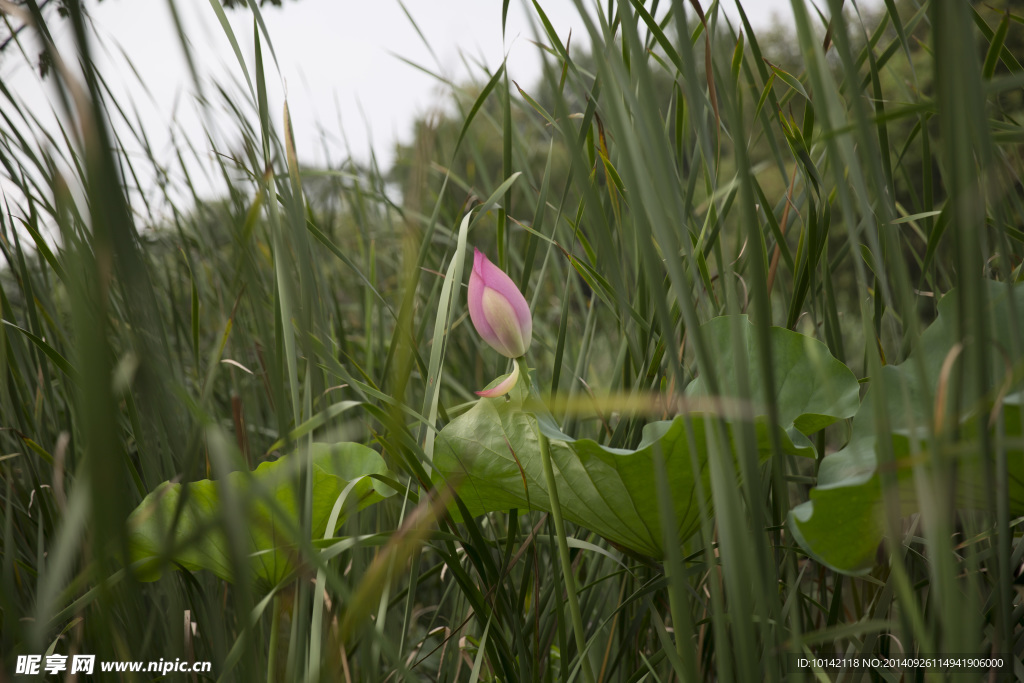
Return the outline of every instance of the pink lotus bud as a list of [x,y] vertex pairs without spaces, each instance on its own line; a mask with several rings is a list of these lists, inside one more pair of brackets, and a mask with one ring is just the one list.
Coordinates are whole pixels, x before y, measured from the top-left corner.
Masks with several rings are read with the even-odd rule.
[[489,261],[481,251],[474,249],[474,263],[468,287],[468,301],[471,320],[481,337],[493,348],[501,354],[510,358],[519,358],[525,354],[532,340],[532,317],[525,298],[508,275]]

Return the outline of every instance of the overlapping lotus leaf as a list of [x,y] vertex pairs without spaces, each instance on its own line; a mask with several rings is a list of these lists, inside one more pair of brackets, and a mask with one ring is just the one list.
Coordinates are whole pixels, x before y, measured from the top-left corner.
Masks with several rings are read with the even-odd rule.
[[[789,527],[800,544],[814,559],[838,571],[853,575],[866,573],[875,566],[885,531],[885,510],[881,463],[890,457],[896,485],[893,492],[905,517],[930,505],[942,508],[986,509],[997,495],[985,482],[980,432],[987,429],[993,446],[1006,454],[1007,470],[997,476],[997,485],[1007,485],[1011,515],[1024,514],[1024,450],[1021,446],[1022,398],[1014,373],[1024,355],[1024,286],[985,282],[986,318],[990,331],[989,348],[977,350],[988,355],[990,393],[979,395],[978,383],[961,356],[957,333],[958,292],[950,292],[939,302],[937,318],[922,335],[917,349],[901,364],[883,368],[854,419],[851,439],[843,449],[823,459],[809,500],[790,511]],[[955,459],[955,475],[945,488],[939,490],[926,479],[937,458]],[[950,369],[945,374],[945,402],[936,409],[936,393],[946,363]],[[937,433],[936,418],[941,414],[944,425]],[[890,455],[881,449],[887,440]]]

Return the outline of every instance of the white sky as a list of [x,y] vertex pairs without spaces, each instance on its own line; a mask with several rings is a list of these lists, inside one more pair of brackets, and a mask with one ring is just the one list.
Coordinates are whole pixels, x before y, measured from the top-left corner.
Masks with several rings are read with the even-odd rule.
[[[365,160],[372,146],[385,168],[390,161],[395,140],[409,141],[414,118],[445,100],[439,81],[402,61],[399,56],[458,81],[470,76],[483,76],[476,63],[482,61],[492,73],[508,51],[510,76],[526,89],[541,75],[530,20],[521,0],[511,1],[506,40],[501,39],[501,0],[406,0],[406,7],[436,55],[436,61],[396,0],[284,0],[284,9],[265,6],[262,10],[281,68],[281,78],[275,77],[268,49],[264,44],[271,112],[281,112],[285,83],[299,158],[307,163],[336,163],[350,154]],[[209,151],[193,98],[194,90],[166,0],[89,0],[88,6],[101,40],[94,50],[101,59],[101,71],[117,93],[121,106],[136,107],[158,156],[170,156],[168,128],[178,125],[201,151]],[[208,86],[211,81],[244,83],[237,60],[208,0],[177,0],[194,58]],[[33,67],[11,50],[0,62],[0,77],[36,114],[46,117],[52,80],[41,84]],[[575,45],[581,44],[586,32],[572,0],[541,0],[542,6],[564,42],[571,28]],[[790,15],[789,0],[748,0],[743,4],[754,26],[768,26],[773,14]],[[246,9],[227,12],[250,70],[253,62],[252,16]],[[54,19],[52,28],[58,28],[58,44],[70,53],[69,27]],[[147,95],[120,56],[123,50],[149,90]],[[723,0],[723,7],[735,18],[735,0]],[[38,53],[34,37],[26,36],[26,48]],[[327,151],[325,156],[321,130],[326,131]],[[341,129],[347,134],[348,146],[342,140]]]

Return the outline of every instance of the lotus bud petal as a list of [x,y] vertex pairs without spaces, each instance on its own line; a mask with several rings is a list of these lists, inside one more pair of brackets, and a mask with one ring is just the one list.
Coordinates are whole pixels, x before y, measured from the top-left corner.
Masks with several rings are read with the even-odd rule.
[[514,388],[518,381],[520,373],[520,367],[518,361],[514,363],[513,371],[501,382],[492,389],[474,392],[479,396],[487,398],[491,398],[503,396],[508,393]]
[[468,301],[471,320],[478,333],[491,347],[506,357],[517,358],[525,354],[532,340],[532,317],[526,300],[510,277],[487,259],[481,251],[474,249],[474,263],[468,287]]

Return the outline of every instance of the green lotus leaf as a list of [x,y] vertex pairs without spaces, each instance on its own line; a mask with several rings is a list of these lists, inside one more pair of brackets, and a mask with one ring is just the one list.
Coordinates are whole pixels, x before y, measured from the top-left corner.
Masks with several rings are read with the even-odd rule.
[[[769,327],[774,388],[766,393],[764,385],[766,375],[763,371],[755,328],[744,315],[716,317],[700,328],[709,348],[716,350],[710,356],[720,395],[731,397],[742,397],[741,380],[746,384],[756,415],[768,415],[764,405],[769,395],[774,399],[779,425],[786,429],[794,428],[806,435],[814,433],[841,419],[852,417],[859,408],[859,384],[851,371],[831,354],[825,344],[813,338],[783,328]],[[709,392],[705,381],[700,376],[686,389],[686,395],[695,397],[707,396]],[[738,357],[733,350],[738,339],[743,351]]]
[[[994,397],[979,397],[971,376],[948,372],[946,423],[955,427],[934,438],[936,390],[942,370],[957,342],[955,331],[958,293],[951,292],[939,302],[937,318],[921,336],[919,347],[900,365],[884,367],[880,381],[885,393],[870,389],[854,420],[851,441],[841,450],[823,459],[819,469],[817,484],[810,492],[810,500],[792,509],[788,525],[800,545],[816,560],[838,571],[853,575],[867,573],[875,566],[885,531],[885,512],[879,451],[880,439],[890,440],[897,486],[894,492],[904,517],[920,510],[924,505],[955,506],[964,509],[983,509],[994,496],[984,483],[980,453],[980,429],[989,429]],[[1000,387],[1010,375],[1006,373],[1007,364],[1016,365],[1024,345],[1024,287],[988,282],[985,286],[988,304],[986,313],[997,348],[991,353],[991,387]],[[1001,404],[1002,428],[998,439],[1007,456],[1007,478],[1011,515],[1024,514],[1024,451],[1021,447],[1021,392],[1006,395]],[[949,491],[937,492],[915,481],[915,472],[924,473],[933,462],[935,448],[943,449],[944,457],[956,457],[956,478]]]
[[[202,480],[185,485],[166,482],[147,496],[129,518],[131,556],[141,580],[156,580],[166,562],[191,571],[206,569],[227,581],[235,581],[234,566],[225,529],[236,531],[224,518],[226,499],[245,510],[244,524],[237,531],[244,533],[244,551],[249,557],[249,579],[261,590],[267,590],[294,572],[300,564],[297,535],[299,529],[296,495],[299,472],[298,461],[293,455],[262,464],[251,472],[233,472],[221,480]],[[352,483],[332,534],[350,511],[363,509],[395,493],[390,487],[369,475],[390,476],[381,455],[366,446],[354,443],[314,443],[311,450],[312,480],[312,540],[324,539],[331,513],[343,492]]]

